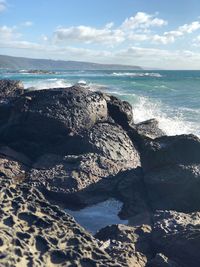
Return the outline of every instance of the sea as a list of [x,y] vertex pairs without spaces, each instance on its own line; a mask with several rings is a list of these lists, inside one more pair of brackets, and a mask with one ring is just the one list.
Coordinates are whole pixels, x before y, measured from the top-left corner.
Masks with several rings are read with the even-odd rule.
[[188,134],[192,133],[200,137],[200,71],[183,71],[153,70],[124,71],[120,70],[114,71],[81,71],[65,71],[55,70],[55,73],[49,74],[31,74],[24,70],[16,70],[0,69],[0,79],[9,79],[20,80],[23,82],[25,89],[31,88],[35,90],[54,88],[63,88],[71,86],[78,83],[85,87],[95,91],[101,91],[112,94],[132,104],[134,120],[137,123],[153,118],[157,119],[160,127],[167,135]]

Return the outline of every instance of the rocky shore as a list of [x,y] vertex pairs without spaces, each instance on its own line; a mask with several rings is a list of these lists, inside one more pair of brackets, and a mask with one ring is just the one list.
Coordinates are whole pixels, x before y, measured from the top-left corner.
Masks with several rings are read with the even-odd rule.
[[[200,267],[200,250],[200,139],[193,135],[166,136],[158,126],[158,122],[154,119],[137,124],[134,123],[134,115],[130,104],[106,93],[90,91],[78,85],[68,88],[52,89],[26,92],[19,81],[0,80],[0,257],[0,266],[27,266],[110,267]],[[129,225],[109,225],[97,232],[94,236],[78,224],[65,210],[72,208],[77,210],[107,200],[111,198],[121,201],[123,205],[118,217],[129,221]]]

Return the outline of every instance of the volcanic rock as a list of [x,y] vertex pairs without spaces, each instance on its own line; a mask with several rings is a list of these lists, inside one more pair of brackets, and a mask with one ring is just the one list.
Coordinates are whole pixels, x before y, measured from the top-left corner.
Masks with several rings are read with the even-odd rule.
[[200,213],[198,212],[189,214],[174,212],[176,211],[160,211],[155,214],[154,221],[155,221],[153,231],[153,242],[155,249],[159,252],[163,253],[172,260],[174,260],[180,266],[188,267],[191,266],[196,267],[200,266],[200,256],[199,258],[200,240],[199,234],[200,228]]

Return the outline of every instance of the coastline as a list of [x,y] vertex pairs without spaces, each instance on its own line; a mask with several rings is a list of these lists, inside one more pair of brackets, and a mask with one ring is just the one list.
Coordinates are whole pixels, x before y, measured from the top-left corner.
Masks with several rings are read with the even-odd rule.
[[[200,139],[193,134],[168,136],[159,128],[157,120],[153,119],[138,123],[134,122],[134,110],[129,103],[105,92],[92,91],[80,85],[65,88],[31,91],[25,91],[20,83],[8,80],[0,80],[0,138],[1,142],[0,151],[1,192],[0,205],[1,214],[0,239],[3,243],[1,251],[3,265],[8,261],[15,266],[24,266],[28,264],[44,266],[77,266],[146,266],[150,267],[161,266],[199,266],[200,258],[196,250],[200,245],[199,235],[194,233],[199,232],[200,214],[199,180],[200,176]],[[123,203],[118,215],[123,220],[129,220],[129,225],[118,224],[106,226],[93,235],[85,230],[69,215],[63,210],[72,208],[77,210],[104,202],[112,198]]]

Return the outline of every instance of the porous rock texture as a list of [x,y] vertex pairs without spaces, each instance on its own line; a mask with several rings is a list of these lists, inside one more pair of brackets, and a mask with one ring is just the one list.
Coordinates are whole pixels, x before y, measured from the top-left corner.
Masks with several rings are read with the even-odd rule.
[[0,266],[33,266],[37,267],[42,266],[115,266],[123,266],[123,264],[119,263],[101,248],[103,244],[98,241],[77,224],[71,216],[61,211],[59,208],[48,203],[37,189],[25,186],[16,184],[10,179],[3,177],[0,183],[0,216],[1,220],[0,227]]
[[[0,229],[0,266],[74,266],[88,267],[92,266],[163,267],[181,267],[200,266],[200,257],[198,251],[200,247],[199,235],[200,187],[200,139],[193,135],[167,136],[159,127],[158,122],[154,119],[135,124],[131,104],[105,93],[91,91],[78,85],[73,87],[23,92],[23,87],[20,82],[15,81],[1,80],[0,85],[0,213],[1,220]],[[93,236],[76,223],[74,219],[63,211],[63,207],[77,209],[109,199],[114,198],[124,203],[118,217],[129,221],[129,225],[112,225],[100,230]]]
[[23,94],[24,90],[24,86],[23,86],[22,82],[13,80],[0,80],[0,101],[3,101],[11,97],[15,97],[20,95]]

